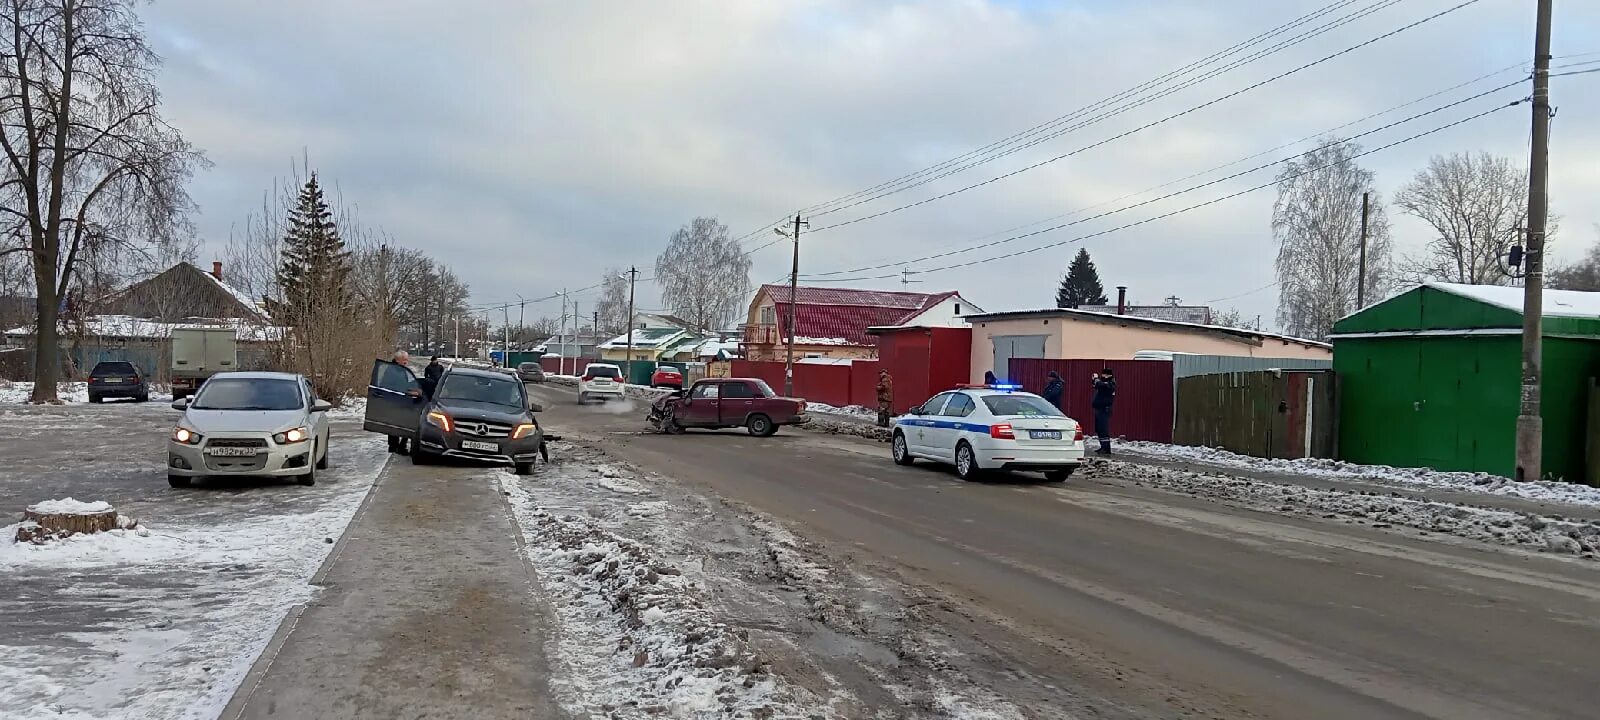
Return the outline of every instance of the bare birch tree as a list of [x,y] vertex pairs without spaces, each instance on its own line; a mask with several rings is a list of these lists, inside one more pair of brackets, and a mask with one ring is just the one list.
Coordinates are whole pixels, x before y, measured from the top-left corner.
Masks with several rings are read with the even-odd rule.
[[193,205],[184,187],[192,172],[206,161],[159,113],[160,97],[154,81],[159,59],[145,42],[133,0],[3,0],[0,4],[0,141],[5,154],[0,192],[0,209],[7,219],[3,235],[13,240],[6,253],[25,253],[31,260],[36,297],[34,402],[58,402],[55,385],[59,375],[58,324],[62,298],[67,296],[88,258],[122,248],[164,244],[191,231],[186,218]]
[[[1596,242],[1590,245],[1585,254],[1578,262],[1559,266],[1550,271],[1548,277],[1548,286],[1552,289],[1584,291],[1595,292],[1600,290],[1600,237]],[[1596,236],[1600,236],[1600,225],[1595,225]]]
[[1362,193],[1372,192],[1367,250],[1367,304],[1383,297],[1391,249],[1389,227],[1384,207],[1373,187],[1374,174],[1354,162],[1361,149],[1356,143],[1325,140],[1317,148],[1290,162],[1279,175],[1278,196],[1273,209],[1272,228],[1279,245],[1276,266],[1280,289],[1278,323],[1289,334],[1317,340],[1326,338],[1336,320],[1357,309]]
[[749,294],[751,260],[730,236],[726,225],[711,217],[698,217],[673,234],[666,249],[657,259],[655,265],[655,280],[661,291],[661,299],[675,314],[689,321],[696,331],[709,332],[723,329],[733,323]]
[[1395,196],[1395,206],[1428,224],[1434,233],[1421,255],[1409,258],[1403,264],[1406,275],[1419,281],[1431,280],[1472,284],[1509,285],[1511,280],[1503,271],[1500,257],[1517,237],[1518,229],[1526,226],[1528,181],[1526,172],[1506,158],[1480,153],[1476,156],[1461,153],[1435,157]]
[[628,301],[629,281],[624,271],[619,268],[607,269],[602,282],[601,293],[596,306],[599,313],[599,325],[598,332],[614,336],[625,334],[630,324]]

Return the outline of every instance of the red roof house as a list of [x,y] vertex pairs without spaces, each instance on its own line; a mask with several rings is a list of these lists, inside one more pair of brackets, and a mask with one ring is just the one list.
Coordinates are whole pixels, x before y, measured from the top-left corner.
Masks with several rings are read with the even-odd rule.
[[[867,333],[868,328],[901,325],[913,325],[965,327],[960,315],[983,311],[964,300],[956,291],[926,293],[801,286],[796,289],[794,306],[796,355],[807,357],[871,357],[875,356],[876,338]],[[752,303],[742,336],[746,357],[753,360],[776,359],[785,354],[791,308],[789,285],[771,284],[760,287]]]

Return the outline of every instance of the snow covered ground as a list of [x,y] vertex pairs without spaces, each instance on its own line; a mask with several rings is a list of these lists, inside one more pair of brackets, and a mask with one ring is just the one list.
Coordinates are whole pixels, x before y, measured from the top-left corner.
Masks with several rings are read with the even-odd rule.
[[1543,515],[1421,499],[1390,493],[1342,489],[1311,488],[1291,483],[1277,483],[1217,473],[1200,473],[1118,461],[1099,461],[1089,464],[1079,477],[1132,483],[1267,512],[1332,520],[1399,532],[1452,537],[1544,553],[1600,560],[1600,523],[1556,515]]
[[1335,460],[1310,458],[1290,460],[1258,458],[1240,455],[1219,449],[1134,441],[1118,443],[1119,449],[1134,455],[1199,463],[1224,468],[1234,468],[1286,475],[1348,480],[1413,489],[1439,489],[1515,497],[1529,500],[1593,506],[1600,506],[1600,488],[1580,484],[1551,481],[1516,482],[1502,477],[1485,473],[1435,471],[1427,468],[1400,468],[1378,465],[1362,465]]
[[838,407],[822,403],[807,402],[807,413],[819,413],[865,419],[876,420],[877,416],[876,409],[855,405],[843,407]]
[[[35,385],[31,382],[14,382],[0,381],[0,404],[19,403],[27,402]],[[83,382],[64,382],[58,384],[58,396],[64,403],[88,403],[87,384]]]
[[[319,475],[319,484],[312,488],[282,485],[167,491],[168,501],[131,501],[142,530],[117,530],[37,545],[10,542],[17,526],[0,527],[0,570],[8,591],[0,600],[0,716],[21,720],[71,718],[215,718],[288,610],[316,593],[307,582],[345,527],[388,456],[377,437],[359,436],[340,442],[335,467]],[[96,503],[81,490],[74,491],[79,499]]]
[[864,684],[888,690],[895,705],[926,709],[916,716],[938,718],[1019,718],[1023,715],[998,693],[964,677],[956,654],[914,621],[916,601],[841,566],[780,526],[741,509],[688,490],[669,479],[641,473],[586,444],[571,442],[561,444],[556,462],[525,478],[489,471],[485,477],[506,492],[525,542],[525,550],[552,608],[555,627],[547,648],[558,703],[574,717],[774,718],[869,717],[878,714],[851,689]]

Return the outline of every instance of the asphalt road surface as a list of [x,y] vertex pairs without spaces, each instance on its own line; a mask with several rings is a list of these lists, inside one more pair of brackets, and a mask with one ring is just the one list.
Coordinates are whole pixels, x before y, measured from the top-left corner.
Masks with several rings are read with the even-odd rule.
[[1584,563],[1440,543],[1369,528],[1249,511],[1102,478],[1049,486],[1019,475],[971,485],[929,464],[895,467],[884,444],[790,430],[762,440],[734,430],[669,436],[642,433],[645,404],[578,407],[567,389],[550,385],[536,390],[548,406],[540,418],[556,432],[604,439],[605,448],[634,463],[772,515],[829,548],[856,569],[902,581],[935,597],[949,633],[990,654],[981,660],[1018,679],[1013,700],[1024,707],[1087,697],[1096,713],[1106,717],[1325,718],[1567,718],[1596,717],[1595,668],[1600,664],[1600,573]]

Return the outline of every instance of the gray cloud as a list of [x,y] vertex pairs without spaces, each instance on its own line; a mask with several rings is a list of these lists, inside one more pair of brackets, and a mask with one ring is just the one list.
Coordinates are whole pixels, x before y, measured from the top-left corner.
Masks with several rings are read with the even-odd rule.
[[[970,0],[904,3],[802,2],[362,2],[161,0],[146,15],[152,39],[168,61],[162,79],[169,115],[217,164],[193,183],[203,231],[215,248],[304,149],[368,222],[449,260],[485,302],[595,284],[605,266],[651,263],[673,229],[698,214],[715,214],[743,234],[798,208],[867,187],[991,142],[1206,55],[1325,3],[1198,0],[1060,5]],[[1343,123],[1529,57],[1532,9],[1492,0],[1223,104],[1035,171],[919,208],[809,237],[802,251],[805,272],[848,268],[962,246],[973,239],[1140,190]],[[1135,298],[1153,302],[1172,293],[1192,302],[1237,295],[1272,282],[1271,193],[1267,191],[1087,242],[1108,285],[1128,284]],[[818,226],[937,194],[1086,145],[1241,87],[1455,4],[1446,0],[1409,0],[1291,50],[1016,155],[868,205],[816,219]],[[1600,215],[1587,200],[1600,191],[1595,122],[1597,74],[1558,79],[1552,203],[1565,222],[1559,256],[1576,257]],[[990,308],[1046,305],[1075,244],[1007,261],[925,276],[919,290],[955,288]],[[1520,108],[1367,158],[1388,195],[1432,154],[1481,149],[1525,159],[1528,117]],[[1004,247],[1021,248],[1103,229],[1263,182],[1255,177]],[[1562,3],[1556,54],[1600,51],[1600,7]],[[788,254],[775,247],[754,256],[757,283],[785,274]],[[1269,290],[1221,303],[1271,320],[1277,296]],[[1422,227],[1396,218],[1398,246],[1420,247]],[[1371,147],[1404,136],[1398,129],[1369,139]]]

